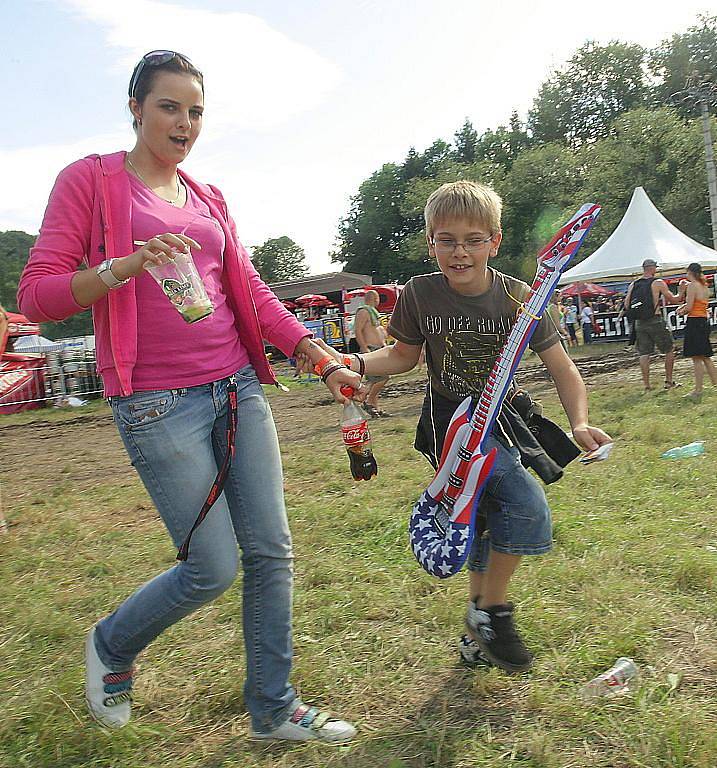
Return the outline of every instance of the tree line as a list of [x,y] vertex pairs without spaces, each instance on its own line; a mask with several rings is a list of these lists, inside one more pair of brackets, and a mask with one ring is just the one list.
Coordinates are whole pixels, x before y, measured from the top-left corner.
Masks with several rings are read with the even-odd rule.
[[386,163],[362,183],[339,227],[339,246],[331,257],[348,271],[372,275],[374,282],[406,281],[410,276],[436,270],[427,253],[422,212],[428,195],[441,183],[470,178],[493,186],[505,202],[503,221],[504,237],[496,267],[526,279],[533,276],[535,254],[556,227],[584,202],[600,202],[604,211],[580,255],[585,259],[609,236],[623,216],[635,186],[643,186],[657,207],[672,223],[695,240],[712,246],[702,131],[693,107],[672,96],[684,88],[687,81],[713,83],[717,67],[717,17],[700,16],[696,24],[652,49],[617,41],[604,45],[588,42],[542,84],[524,123],[514,111],[508,123],[479,135],[468,118],[449,142],[439,138],[422,153],[411,147],[402,163]]
[[[361,184],[338,228],[338,246],[331,258],[346,270],[371,275],[374,282],[405,281],[413,275],[435,270],[424,243],[422,211],[429,193],[441,183],[467,177],[492,185],[504,200],[504,237],[496,267],[529,280],[534,271],[534,255],[556,227],[585,201],[599,202],[604,210],[580,255],[589,256],[619,224],[635,187],[642,185],[658,208],[675,226],[700,243],[711,245],[703,137],[693,106],[672,97],[688,82],[713,82],[717,71],[717,16],[700,16],[694,25],[651,49],[615,40],[604,46],[588,41],[541,85],[525,122],[514,112],[507,123],[479,134],[467,118],[449,142],[439,138],[421,152],[411,147],[401,163],[386,163]],[[305,251],[285,234],[253,248],[253,261],[265,281],[276,282],[306,275]],[[24,232],[0,232],[0,305],[16,311],[16,285],[35,237]],[[52,338],[93,333],[89,311],[57,324],[43,324],[43,332]]]

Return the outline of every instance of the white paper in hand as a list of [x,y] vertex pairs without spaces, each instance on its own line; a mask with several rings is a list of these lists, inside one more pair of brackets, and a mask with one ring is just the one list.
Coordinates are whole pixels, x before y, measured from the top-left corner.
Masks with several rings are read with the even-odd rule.
[[594,462],[607,460],[614,446],[614,442],[603,444],[603,445],[593,450],[588,452],[580,458],[580,462],[584,464],[589,464]]

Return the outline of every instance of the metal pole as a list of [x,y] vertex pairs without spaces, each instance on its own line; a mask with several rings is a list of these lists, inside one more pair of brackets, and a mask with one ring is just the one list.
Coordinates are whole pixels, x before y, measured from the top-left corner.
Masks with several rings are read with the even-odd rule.
[[710,211],[713,242],[713,248],[717,251],[717,174],[715,170],[715,164],[709,112],[706,100],[702,99],[699,101],[700,107],[705,148]]

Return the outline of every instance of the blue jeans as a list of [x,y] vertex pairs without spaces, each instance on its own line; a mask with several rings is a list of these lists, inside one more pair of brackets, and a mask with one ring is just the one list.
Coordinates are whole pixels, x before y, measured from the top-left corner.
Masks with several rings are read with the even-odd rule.
[[[106,666],[120,670],[130,667],[136,655],[168,627],[226,591],[237,577],[240,547],[243,572],[243,626],[247,672],[243,695],[255,729],[266,732],[281,723],[289,714],[297,696],[288,681],[292,664],[291,607],[293,568],[292,543],[284,504],[282,470],[276,431],[268,402],[252,367],[247,365],[236,375],[238,391],[238,423],[235,454],[224,490],[192,537],[188,560],[178,563],[143,586],[96,626],[97,653]],[[227,405],[227,378],[213,383],[184,389],[141,392],[111,399],[113,414],[123,442],[176,547],[184,540],[210,489],[226,447]]]
[[497,447],[498,451],[493,471],[488,480],[481,503],[481,511],[485,511],[487,519],[487,530],[483,537],[474,538],[467,564],[469,570],[483,572],[487,567],[490,549],[513,555],[537,555],[546,553],[552,548],[552,529],[551,514],[543,488],[537,480],[522,466],[517,447],[507,448],[492,435],[487,439],[486,450]]

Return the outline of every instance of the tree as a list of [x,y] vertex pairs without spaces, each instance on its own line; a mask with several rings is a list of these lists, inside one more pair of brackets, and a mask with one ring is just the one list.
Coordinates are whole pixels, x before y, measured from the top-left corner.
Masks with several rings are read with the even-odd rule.
[[[687,79],[695,76],[698,83],[710,80],[714,82],[717,71],[717,16],[699,16],[699,23],[691,27],[684,34],[676,34],[649,53],[648,63],[649,69],[659,80],[654,90],[654,99],[657,105],[669,103],[671,95],[685,88]],[[683,116],[692,114],[694,108],[689,105],[676,104],[677,108]]]
[[0,305],[11,311],[17,311],[16,296],[18,282],[29,255],[29,251],[35,240],[34,236],[21,231],[6,231],[0,233]]
[[[16,296],[19,279],[28,258],[30,249],[35,241],[35,237],[22,231],[0,232],[0,305],[10,311],[18,311]],[[55,323],[43,323],[41,327],[44,335],[53,339],[93,334],[92,313],[88,310],[72,316],[61,322]]]
[[475,162],[477,155],[478,135],[471,122],[466,118],[464,123],[460,130],[454,134],[454,147],[452,155],[457,162],[469,164]]
[[574,148],[606,136],[614,119],[623,113],[645,103],[648,95],[648,88],[643,71],[644,49],[638,45],[615,42],[602,46],[590,41],[576,52],[564,69],[557,71],[541,87],[529,116],[529,127],[535,140],[539,142],[564,142]]
[[305,262],[305,251],[289,237],[285,235],[278,238],[272,238],[267,240],[261,245],[254,248],[252,258],[253,263],[263,280],[268,283],[293,280],[303,277],[307,274],[308,268]]
[[490,130],[486,131],[476,143],[473,163],[478,160],[486,161],[502,166],[506,169],[510,168],[520,153],[530,147],[531,141],[516,111],[514,111],[511,116],[509,127],[501,125],[494,131]]

